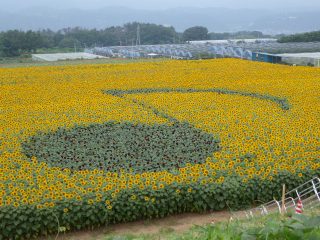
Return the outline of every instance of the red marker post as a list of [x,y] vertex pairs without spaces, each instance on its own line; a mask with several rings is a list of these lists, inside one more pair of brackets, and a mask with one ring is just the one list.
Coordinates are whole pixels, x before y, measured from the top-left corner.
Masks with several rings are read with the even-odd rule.
[[303,210],[303,205],[301,200],[298,200],[296,207],[296,214],[302,214]]

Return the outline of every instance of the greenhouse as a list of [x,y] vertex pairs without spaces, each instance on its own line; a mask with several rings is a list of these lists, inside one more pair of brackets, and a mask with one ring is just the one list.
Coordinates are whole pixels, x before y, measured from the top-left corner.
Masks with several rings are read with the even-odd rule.
[[[283,56],[279,54],[300,53],[309,53],[320,52],[320,42],[298,43],[279,43],[275,41],[231,41],[229,42],[221,42],[217,43],[211,42],[197,42],[182,44],[145,45],[121,46],[97,47],[84,50],[89,53],[107,57],[122,58],[149,58],[152,56],[179,59],[191,59],[214,58],[223,58],[227,57],[253,60],[253,54],[260,53],[272,54],[272,56],[277,56],[289,59],[295,56]],[[303,57],[302,65],[319,65],[317,61],[312,57],[305,61],[307,57]],[[294,64],[290,60],[286,60],[287,63]],[[300,65],[300,61],[296,63]]]

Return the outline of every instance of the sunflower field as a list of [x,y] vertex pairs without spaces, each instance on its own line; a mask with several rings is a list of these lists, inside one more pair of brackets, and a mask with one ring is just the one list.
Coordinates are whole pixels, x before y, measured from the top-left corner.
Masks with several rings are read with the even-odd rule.
[[293,67],[229,59],[202,61],[170,61],[141,63],[0,69],[0,239],[26,239],[55,233],[62,227],[68,230],[89,229],[109,224],[161,217],[182,212],[203,212],[230,208],[235,210],[279,197],[282,183],[291,188],[320,174],[320,69],[305,67]]

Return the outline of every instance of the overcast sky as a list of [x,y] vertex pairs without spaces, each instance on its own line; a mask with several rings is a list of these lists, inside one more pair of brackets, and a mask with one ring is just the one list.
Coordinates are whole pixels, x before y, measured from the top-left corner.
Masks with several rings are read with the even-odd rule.
[[26,8],[32,8],[37,6],[54,8],[79,8],[84,9],[89,8],[91,9],[109,6],[123,6],[140,9],[162,9],[180,7],[201,7],[205,8],[210,7],[243,8],[247,8],[256,9],[254,8],[265,9],[284,10],[288,9],[293,10],[316,9],[320,9],[320,0],[120,0],[116,1],[104,0],[0,0],[0,10],[5,10],[9,11],[20,10]]

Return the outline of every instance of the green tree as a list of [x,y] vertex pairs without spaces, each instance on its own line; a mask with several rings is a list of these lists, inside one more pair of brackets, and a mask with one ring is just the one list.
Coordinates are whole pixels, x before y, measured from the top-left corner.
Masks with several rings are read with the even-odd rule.
[[313,42],[320,41],[320,31],[316,31],[312,32],[302,33],[290,35],[280,37],[280,38],[278,41],[282,43],[291,42]]
[[126,45],[130,45],[134,42],[135,43],[137,37],[137,33],[138,25],[140,25],[141,44],[166,44],[178,42],[178,35],[174,28],[170,26],[170,27],[159,25],[147,23],[142,23],[134,22],[132,23],[128,23],[124,25],[123,30],[122,29],[124,39],[123,39]]
[[[41,35],[42,39],[42,47],[45,48],[52,48],[56,46],[54,38],[56,34],[57,33],[49,29],[45,29],[37,32]],[[61,38],[60,41],[62,40]]]
[[30,30],[25,33],[24,32],[23,42],[21,46],[21,49],[22,51],[30,53],[31,52],[36,52],[37,48],[42,48],[43,46],[43,40],[40,34],[41,33],[34,32]]
[[64,38],[60,41],[59,46],[61,48],[75,48],[73,47],[80,48],[81,46],[81,42],[76,39],[72,37],[66,37]]
[[19,56],[23,48],[23,46],[24,32],[16,30],[10,30],[1,34],[0,43],[2,55],[8,57]]
[[202,40],[207,40],[208,38],[208,29],[205,27],[200,26],[197,26],[186,29],[183,33],[183,38],[185,41]]

